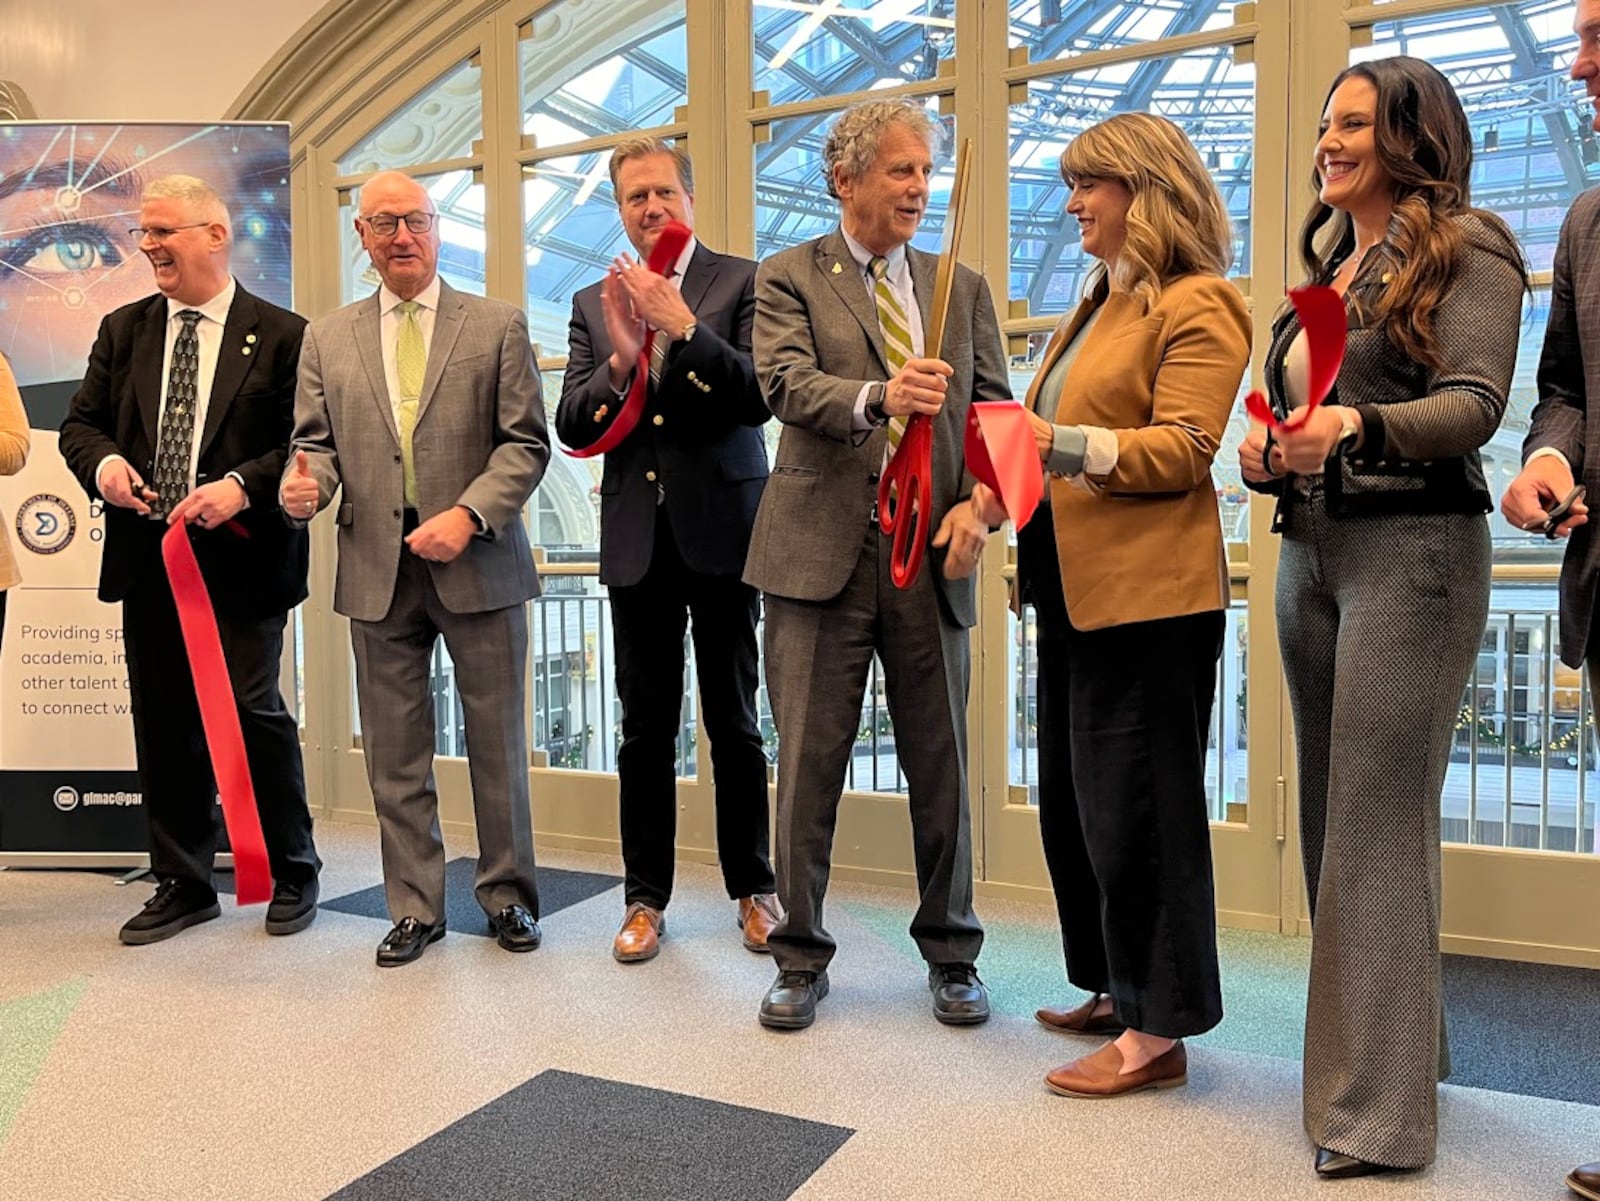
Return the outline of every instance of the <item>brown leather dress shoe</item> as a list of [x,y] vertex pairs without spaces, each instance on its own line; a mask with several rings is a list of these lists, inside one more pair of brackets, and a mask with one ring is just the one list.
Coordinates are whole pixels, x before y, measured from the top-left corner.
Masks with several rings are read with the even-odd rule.
[[1594,1162],[1577,1167],[1566,1176],[1566,1184],[1572,1192],[1591,1201],[1600,1201],[1600,1162]]
[[1125,1032],[1126,1026],[1115,1017],[1114,1013],[1095,1016],[1094,1009],[1107,994],[1096,993],[1087,1001],[1075,1007],[1042,1007],[1036,1011],[1036,1020],[1042,1025],[1052,1030],[1069,1034],[1117,1036]]
[[1109,1043],[1095,1052],[1056,1069],[1045,1077],[1050,1090],[1065,1096],[1088,1099],[1107,1098],[1145,1090],[1177,1087],[1186,1084],[1186,1051],[1181,1041],[1137,1071],[1122,1074],[1123,1057],[1115,1043]]
[[613,956],[618,962],[629,963],[648,960],[658,955],[660,939],[666,932],[664,913],[638,902],[628,906],[613,945]]
[[744,947],[752,952],[765,953],[769,952],[768,937],[782,919],[782,913],[775,894],[758,894],[738,899],[739,922]]

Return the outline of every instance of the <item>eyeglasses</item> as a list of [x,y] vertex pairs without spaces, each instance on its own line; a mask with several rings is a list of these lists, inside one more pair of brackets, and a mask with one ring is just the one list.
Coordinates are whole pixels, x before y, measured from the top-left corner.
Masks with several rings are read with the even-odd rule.
[[181,230],[206,227],[212,222],[197,222],[173,227],[163,227],[159,226],[145,227],[131,227],[128,231],[131,236],[140,242],[146,237],[156,242],[164,242]]
[[414,211],[401,215],[378,213],[360,218],[376,236],[387,238],[394,236],[398,231],[399,224],[403,221],[409,232],[415,235],[421,235],[430,231],[436,218],[435,213]]

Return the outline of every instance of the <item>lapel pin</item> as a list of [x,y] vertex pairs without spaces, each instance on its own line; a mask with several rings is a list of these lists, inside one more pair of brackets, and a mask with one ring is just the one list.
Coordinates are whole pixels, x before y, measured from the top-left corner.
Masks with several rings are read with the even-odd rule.
[[249,344],[254,344],[257,340],[256,334],[252,332],[247,334],[245,340]]
[[608,405],[601,404],[597,409],[594,415],[593,420],[597,423],[601,422],[609,412]]
[[836,261],[832,266],[832,274],[838,275],[842,273],[842,266]]
[[251,354],[251,347],[247,345],[242,348],[242,353],[247,356]]

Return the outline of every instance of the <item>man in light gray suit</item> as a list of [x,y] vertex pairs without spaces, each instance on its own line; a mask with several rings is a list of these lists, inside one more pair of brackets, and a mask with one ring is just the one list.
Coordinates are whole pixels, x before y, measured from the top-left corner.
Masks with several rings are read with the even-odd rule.
[[[1563,559],[1559,588],[1561,660],[1571,668],[1586,663],[1592,690],[1600,670],[1600,639],[1594,629],[1597,585],[1600,581],[1600,544],[1587,520],[1588,506],[1578,499],[1564,517],[1549,512],[1566,499],[1580,477],[1590,497],[1600,497],[1600,409],[1588,407],[1591,395],[1600,403],[1600,188],[1591,188],[1577,198],[1564,221],[1554,259],[1549,319],[1538,372],[1539,399],[1523,447],[1523,468],[1501,500],[1502,515],[1517,528],[1547,531],[1551,537],[1570,537]],[[1600,132],[1600,0],[1578,0],[1574,19],[1579,45],[1570,76],[1584,86],[1596,112],[1592,127]],[[1565,1179],[1570,1191],[1591,1201],[1600,1201],[1600,1161],[1575,1167]]]
[[356,229],[383,283],[377,294],[321,318],[308,327],[301,356],[291,460],[279,488],[283,509],[293,520],[307,521],[340,490],[335,609],[351,619],[366,765],[379,820],[387,899],[394,926],[377,950],[380,967],[409,963],[445,933],[445,866],[433,772],[434,725],[428,663],[441,634],[455,666],[465,721],[479,851],[476,894],[502,947],[529,952],[539,945],[525,717],[527,602],[540,591],[521,512],[546,467],[550,453],[539,380],[522,311],[504,303],[459,293],[438,279],[438,217],[426,190],[400,172],[382,172],[362,185]]
[[[744,579],[765,593],[767,680],[779,737],[777,872],[786,917],[768,940],[780,972],[759,1010],[761,1024],[782,1030],[809,1026],[828,987],[826,969],[836,945],[821,923],[836,816],[874,652],[883,662],[898,755],[908,783],[920,901],[910,932],[927,962],[935,1016],[947,1024],[972,1024],[989,1017],[988,998],[974,967],[983,934],[972,907],[972,849],[966,778],[965,712],[970,671],[968,630],[976,620],[973,575],[989,531],[972,509],[960,451],[969,402],[1010,397],[999,330],[988,289],[975,272],[959,269],[940,358],[922,357],[938,260],[908,247],[927,205],[938,129],[922,106],[874,99],[850,107],[834,123],[824,149],[828,189],[841,203],[841,229],[765,260],[758,270],[753,359],[768,404],[785,428],[757,517]],[[880,533],[874,503],[888,451],[913,412],[935,419],[931,510],[921,534],[932,539],[926,565],[908,589],[894,587],[889,569],[892,540]]]

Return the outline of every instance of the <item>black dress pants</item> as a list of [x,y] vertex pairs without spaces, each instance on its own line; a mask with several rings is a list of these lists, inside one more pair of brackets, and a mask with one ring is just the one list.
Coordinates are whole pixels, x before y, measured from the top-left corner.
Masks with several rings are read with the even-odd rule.
[[[142,574],[123,602],[123,623],[138,768],[148,824],[152,874],[162,879],[178,879],[210,888],[218,833],[216,786],[174,600],[164,571],[157,566]],[[218,614],[217,623],[237,708],[271,870],[277,884],[301,885],[314,878],[322,866],[314,847],[296,722],[287,710],[278,685],[286,612],[258,619],[237,619]]]
[[1024,595],[1035,606],[1038,660],[1037,690],[1041,835],[1058,908],[1069,981],[1083,990],[1111,995],[1117,1019],[1137,1031],[1174,1038],[1204,1033],[1222,1019],[1213,880],[1204,781],[1207,743],[1224,622],[1221,610],[1080,632],[1071,625],[1062,590],[1049,510],[1042,508],[1018,536]]
[[618,755],[621,830],[626,902],[666,908],[673,888],[677,807],[675,756],[684,687],[686,626],[693,637],[701,709],[710,743],[719,859],[728,896],[735,898],[776,891],[769,855],[770,831],[767,767],[756,711],[758,592],[735,575],[709,575],[689,569],[678,550],[665,510],[657,507],[651,565],[637,585],[609,588],[616,653],[616,684],[622,707],[622,741]]

